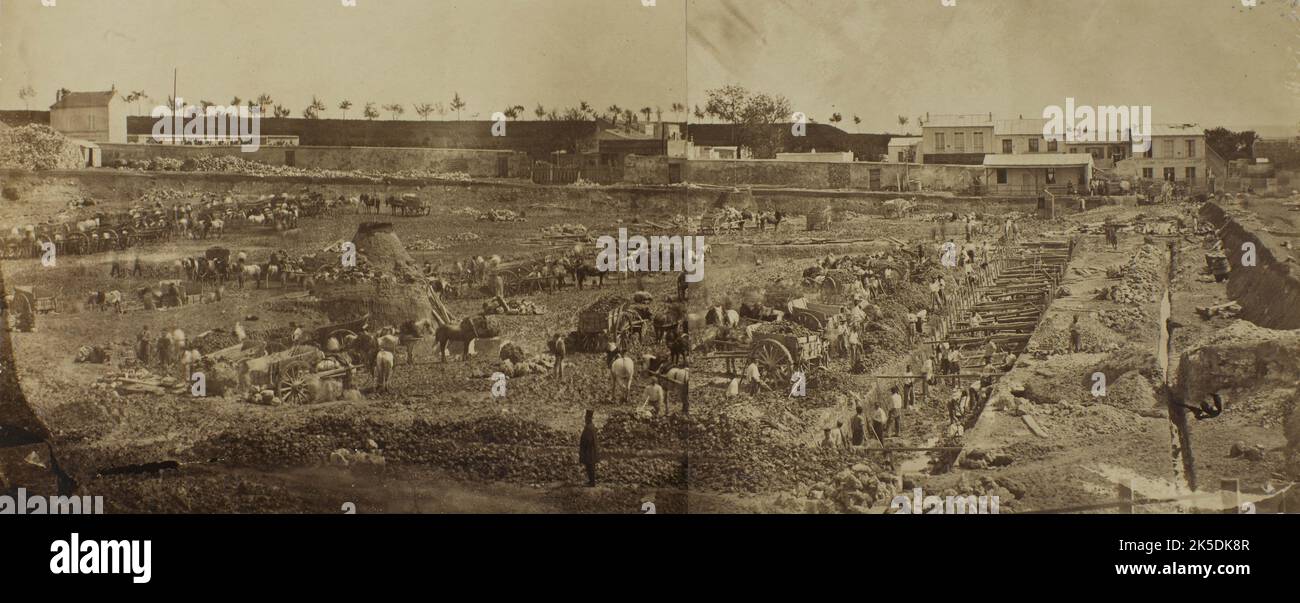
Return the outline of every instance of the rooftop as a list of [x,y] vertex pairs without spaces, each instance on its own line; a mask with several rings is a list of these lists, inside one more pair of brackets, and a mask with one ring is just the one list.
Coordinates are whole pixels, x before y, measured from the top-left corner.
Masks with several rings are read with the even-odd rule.
[[988,127],[993,126],[993,121],[990,113],[983,113],[981,114],[960,114],[938,115],[928,116],[921,127]]
[[921,137],[894,137],[889,140],[888,145],[891,146],[908,146],[921,143],[924,139]]
[[1039,118],[1034,119],[1019,119],[997,120],[994,125],[994,135],[1022,135],[1041,136],[1048,121],[1047,119]]
[[1055,153],[1047,153],[1043,154],[993,154],[985,155],[983,165],[987,167],[1072,167],[1091,166],[1093,162],[1092,155],[1084,153],[1065,154]]
[[51,109],[85,108],[96,107],[106,107],[115,97],[117,93],[113,90],[108,91],[86,92],[69,92],[63,95],[55,104],[51,105]]

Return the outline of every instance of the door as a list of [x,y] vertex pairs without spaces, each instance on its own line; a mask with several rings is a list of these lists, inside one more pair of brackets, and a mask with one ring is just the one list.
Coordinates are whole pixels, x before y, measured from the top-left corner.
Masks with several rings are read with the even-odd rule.
[[670,184],[682,183],[682,175],[681,171],[682,164],[678,163],[668,163],[668,180]]
[[502,178],[507,178],[510,176],[509,163],[509,156],[499,156],[497,159],[497,177]]
[[1027,194],[1032,194],[1037,192],[1037,187],[1035,186],[1033,174],[1028,171],[1022,172],[1021,185],[1022,193]]
[[293,168],[296,164],[295,150],[285,150],[285,165]]

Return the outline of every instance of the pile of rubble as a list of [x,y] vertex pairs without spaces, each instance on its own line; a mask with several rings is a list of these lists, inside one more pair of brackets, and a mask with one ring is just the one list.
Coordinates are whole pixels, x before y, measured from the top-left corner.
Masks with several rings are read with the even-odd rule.
[[574,224],[564,223],[566,224],[553,225],[541,228],[543,236],[550,237],[565,237],[586,236],[588,232],[588,227],[580,223]]
[[405,242],[405,248],[410,251],[438,251],[449,246],[446,244],[429,238],[422,237],[409,240]]
[[751,330],[753,334],[768,334],[791,335],[798,337],[804,337],[816,334],[809,329],[793,322],[781,321],[783,322],[761,322],[753,326]]
[[445,172],[423,169],[412,169],[392,171],[383,171],[371,169],[365,169],[356,171],[357,174],[368,177],[377,178],[422,179],[464,182],[472,181],[472,177],[468,173],[459,171],[451,172]]
[[856,463],[851,468],[841,471],[828,480],[816,484],[809,488],[805,497],[812,502],[807,510],[816,513],[852,513],[865,514],[871,512],[871,508],[879,504],[888,504],[895,494],[894,484],[889,481],[882,481],[871,467],[863,463]]
[[1157,292],[1161,285],[1160,267],[1163,260],[1161,253],[1154,245],[1146,243],[1139,250],[1124,266],[1107,269],[1108,277],[1121,279],[1122,283],[1099,290],[1100,298],[1131,305],[1138,305],[1155,301]]
[[30,124],[24,126],[0,130],[0,169],[40,170],[63,169],[74,169],[82,165],[81,153],[78,145],[59,132],[45,125]]
[[465,216],[473,216],[477,217],[481,212],[477,209],[469,206],[465,206],[463,207],[449,210],[450,215]]
[[478,221],[502,222],[523,222],[527,220],[521,213],[506,209],[493,209],[485,212],[478,213],[477,218]]
[[480,235],[469,231],[448,235],[444,238],[454,242],[471,242],[481,239]]
[[674,232],[694,233],[698,231],[700,227],[700,222],[698,218],[681,214],[676,214],[670,221],[670,226]]
[[1097,321],[1119,333],[1130,334],[1144,329],[1151,328],[1154,324],[1147,315],[1144,309],[1134,306],[1126,306],[1104,310],[1096,314]]
[[188,393],[190,384],[170,376],[158,376],[143,368],[139,368],[111,374],[100,377],[91,385],[92,389],[103,390],[110,390],[122,395],[133,394],[143,394],[160,395],[169,393],[178,395]]

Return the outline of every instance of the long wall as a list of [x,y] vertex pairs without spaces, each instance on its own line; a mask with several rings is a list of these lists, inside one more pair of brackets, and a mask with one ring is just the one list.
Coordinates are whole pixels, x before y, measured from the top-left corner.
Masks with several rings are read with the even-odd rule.
[[104,165],[112,167],[117,160],[145,160],[156,157],[172,158],[182,160],[207,155],[229,155],[252,161],[274,165],[292,165],[303,168],[342,170],[372,170],[389,172],[407,170],[424,170],[444,172],[465,172],[475,177],[496,177],[500,175],[499,162],[504,161],[512,175],[523,172],[529,163],[526,153],[513,151],[413,148],[268,146],[246,153],[236,146],[199,146],[144,144],[102,144]]
[[900,184],[906,189],[909,181],[919,181],[922,190],[961,192],[983,177],[983,168],[978,166],[936,165],[908,163],[858,162],[849,163],[766,160],[676,160],[663,157],[629,156],[625,162],[624,180],[636,184],[670,184],[670,165],[677,165],[681,181],[692,183],[731,186],[753,185],[816,189],[897,190]]

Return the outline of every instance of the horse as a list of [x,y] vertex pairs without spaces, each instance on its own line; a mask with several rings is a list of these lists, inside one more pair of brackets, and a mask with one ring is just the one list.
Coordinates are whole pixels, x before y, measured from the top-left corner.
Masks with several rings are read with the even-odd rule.
[[[689,370],[685,368],[677,367],[666,370],[661,375],[662,378],[672,382],[675,387],[667,388],[670,392],[673,388],[677,390],[681,399],[683,412],[686,412],[688,408],[689,386]],[[665,415],[667,412],[667,406],[665,403]],[[667,395],[664,400],[667,401]]]
[[388,383],[393,373],[394,361],[394,356],[393,352],[381,349],[374,355],[374,372],[376,384],[376,391],[380,393],[386,393],[388,390]]
[[758,215],[757,220],[760,231],[765,230],[767,224],[773,225],[774,232],[779,231],[779,227],[784,219],[784,213],[779,210],[772,212],[763,212]]
[[432,320],[427,319],[423,319],[418,321],[410,320],[403,322],[398,330],[399,342],[405,348],[408,364],[413,364],[413,347],[426,335],[435,333],[436,329]]
[[668,343],[670,354],[670,362],[674,364],[686,364],[689,352],[689,342],[688,335],[683,332],[678,334]]
[[262,284],[261,280],[262,268],[256,264],[248,264],[242,266],[241,270],[243,275],[254,282],[257,288],[261,288]]
[[620,356],[612,361],[609,367],[611,380],[611,390],[610,399],[614,398],[615,391],[620,385],[622,381],[623,399],[625,402],[629,399],[631,387],[635,374],[635,362],[631,357],[625,356]]
[[606,272],[600,270],[593,266],[582,264],[574,267],[574,276],[577,289],[583,290],[585,282],[588,277],[593,277],[597,279],[598,287],[603,287],[603,282],[606,275]]
[[440,324],[435,331],[435,339],[437,351],[442,362],[446,362],[447,344],[452,341],[464,342],[464,351],[461,359],[468,359],[469,346],[473,340],[479,337],[479,331],[472,318],[465,318],[458,327],[447,324]]

